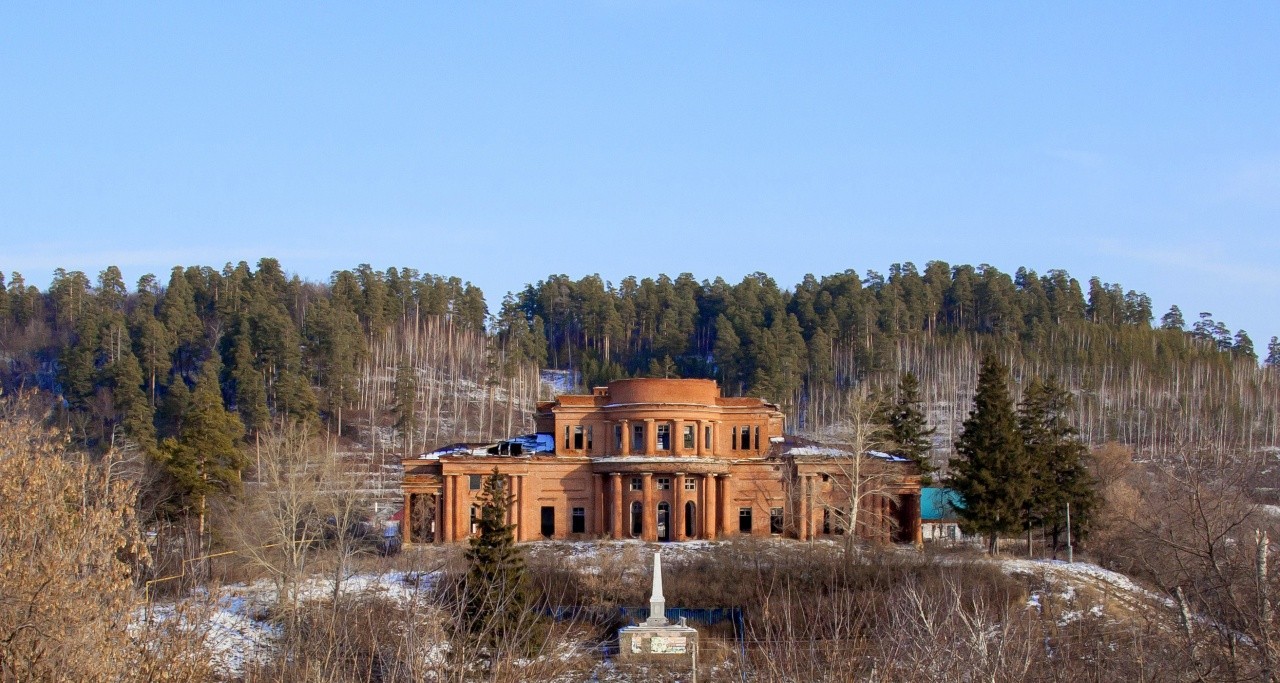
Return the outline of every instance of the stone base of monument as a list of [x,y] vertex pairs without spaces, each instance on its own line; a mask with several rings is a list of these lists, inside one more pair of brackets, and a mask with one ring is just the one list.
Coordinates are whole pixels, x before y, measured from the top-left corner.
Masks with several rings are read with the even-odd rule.
[[653,662],[658,661],[680,662],[692,660],[698,644],[698,630],[684,625],[654,625],[643,623],[637,625],[624,627],[619,630],[619,659],[624,660]]

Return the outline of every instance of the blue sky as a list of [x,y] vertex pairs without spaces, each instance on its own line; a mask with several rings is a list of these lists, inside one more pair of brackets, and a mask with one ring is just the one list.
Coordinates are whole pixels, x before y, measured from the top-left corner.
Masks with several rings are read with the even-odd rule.
[[95,273],[115,263],[131,282],[146,272],[275,256],[289,270],[314,281],[362,262],[462,277],[484,288],[492,308],[504,293],[555,273],[606,277],[691,272],[700,279],[765,271],[788,287],[807,273],[884,270],[893,262],[989,263],[1003,270],[1064,268],[1083,281],[1094,275],[1152,295],[1158,315],[1176,302],[1191,321],[1200,310],[1250,334],[1261,351],[1280,321],[1280,3],[797,3],[616,1],[533,3],[92,3],[69,5],[11,2],[0,5],[0,266],[44,287],[56,266]]

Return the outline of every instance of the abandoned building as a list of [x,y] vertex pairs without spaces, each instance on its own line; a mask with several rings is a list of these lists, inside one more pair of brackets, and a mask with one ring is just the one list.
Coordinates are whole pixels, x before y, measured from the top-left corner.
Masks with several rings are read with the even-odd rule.
[[461,541],[474,532],[479,515],[478,499],[486,477],[497,471],[511,500],[508,513],[517,540],[610,538],[667,541],[777,535],[804,540],[853,531],[875,542],[921,542],[920,475],[913,461],[882,453],[854,454],[842,448],[805,441],[784,433],[784,416],[777,406],[758,398],[724,397],[713,379],[623,379],[584,395],[562,395],[536,406],[536,434],[485,444],[454,444],[404,461],[402,532],[405,544]]

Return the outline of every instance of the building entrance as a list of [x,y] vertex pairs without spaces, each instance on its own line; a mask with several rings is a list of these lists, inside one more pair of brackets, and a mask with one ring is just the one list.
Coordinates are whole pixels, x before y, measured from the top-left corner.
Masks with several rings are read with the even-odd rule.
[[670,541],[670,529],[669,525],[670,509],[669,504],[665,502],[660,502],[657,508],[657,540],[661,542],[666,542]]

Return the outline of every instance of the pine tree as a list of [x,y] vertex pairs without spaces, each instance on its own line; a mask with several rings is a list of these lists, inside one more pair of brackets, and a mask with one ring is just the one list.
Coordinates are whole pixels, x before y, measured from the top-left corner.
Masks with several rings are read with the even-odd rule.
[[1266,366],[1274,368],[1280,367],[1280,337],[1272,336],[1268,344],[1268,355],[1265,361]]
[[255,366],[254,357],[247,333],[236,334],[231,351],[231,366],[228,373],[233,384],[236,410],[247,430],[251,432],[257,432],[265,427],[271,417],[266,402],[266,392],[261,373]]
[[1257,357],[1252,340],[1244,329],[1237,331],[1234,337],[1234,343],[1231,348],[1232,355],[1252,361],[1256,363]]
[[524,559],[514,540],[514,526],[505,522],[511,499],[496,468],[486,479],[477,501],[479,505],[478,533],[471,538],[465,554],[468,566],[464,589],[466,600],[466,622],[470,633],[484,639],[490,647],[517,645],[512,641],[530,635],[527,628],[520,628],[530,602],[527,590]]
[[416,419],[417,383],[416,370],[406,358],[401,361],[397,368],[393,386],[393,403],[391,407],[392,414],[395,420],[394,425],[401,435],[406,455],[413,449],[414,436],[417,430]]
[[1185,319],[1180,309],[1177,305],[1173,305],[1166,314],[1162,316],[1160,325],[1162,329],[1183,331],[1185,328]]
[[138,445],[144,453],[155,454],[157,445],[154,421],[154,412],[142,390],[143,378],[141,367],[132,352],[126,346],[118,357],[107,365],[103,370],[105,384],[110,388],[117,418],[125,436]]
[[1055,557],[1066,526],[1066,507],[1070,504],[1073,535],[1080,538],[1086,537],[1096,502],[1095,484],[1087,466],[1088,452],[1067,416],[1073,402],[1071,394],[1052,379],[1042,381],[1036,378],[1027,386],[1019,412],[1018,419],[1028,463],[1031,469],[1031,494],[1024,507],[1025,524],[1043,526],[1050,534]]
[[959,512],[965,532],[985,534],[988,538],[988,551],[993,554],[998,552],[998,535],[1017,530],[1022,517],[1023,508],[1030,494],[1031,483],[1013,404],[1009,393],[1007,368],[993,355],[989,354],[982,360],[973,408],[963,426],[963,431],[955,446],[959,456],[951,460],[951,471],[948,485],[963,498],[963,507]]
[[926,474],[935,470],[928,457],[932,446],[932,437],[936,430],[929,428],[920,397],[919,381],[913,372],[905,372],[900,376],[896,398],[892,402],[886,403],[882,421],[889,426],[889,437],[895,445],[894,453],[914,460],[921,467],[921,472]]

